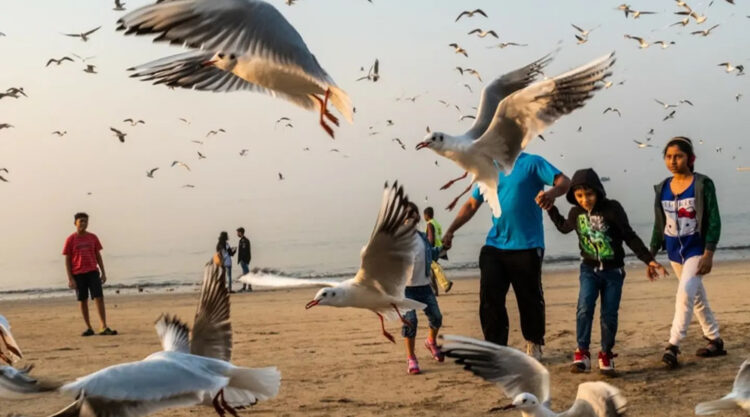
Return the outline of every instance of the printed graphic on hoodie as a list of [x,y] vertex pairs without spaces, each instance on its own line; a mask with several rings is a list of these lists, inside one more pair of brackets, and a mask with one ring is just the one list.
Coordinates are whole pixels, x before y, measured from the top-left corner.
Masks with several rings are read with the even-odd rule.
[[671,237],[678,237],[689,236],[697,233],[697,221],[695,207],[695,197],[676,200],[662,200],[662,206],[666,216],[665,235]]
[[608,260],[614,258],[615,253],[611,245],[611,240],[607,233],[608,227],[605,222],[603,217],[598,215],[588,215],[584,213],[579,215],[577,219],[577,224],[581,245],[585,253],[601,260]]

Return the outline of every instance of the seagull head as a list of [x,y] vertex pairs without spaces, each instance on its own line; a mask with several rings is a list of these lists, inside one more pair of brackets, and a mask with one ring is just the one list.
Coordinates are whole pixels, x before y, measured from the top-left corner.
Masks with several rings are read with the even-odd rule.
[[318,292],[312,300],[306,304],[305,308],[308,309],[318,305],[323,305],[338,306],[342,305],[343,297],[343,291],[341,288],[333,287],[326,287],[318,291]]
[[442,155],[442,152],[450,141],[451,137],[441,132],[431,132],[424,137],[423,141],[417,144],[415,149],[419,150],[423,148],[429,148],[438,153]]
[[524,392],[525,393],[518,394],[510,405],[503,407],[503,409],[515,409],[528,410],[533,409],[539,406],[539,401],[536,396],[530,393]]
[[226,71],[231,72],[237,64],[237,56],[235,53],[231,53],[220,51],[215,54],[210,60],[203,62],[202,66],[214,66],[222,70]]

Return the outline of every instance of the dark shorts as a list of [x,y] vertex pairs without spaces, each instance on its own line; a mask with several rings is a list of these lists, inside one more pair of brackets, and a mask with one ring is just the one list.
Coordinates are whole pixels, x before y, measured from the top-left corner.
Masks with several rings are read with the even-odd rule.
[[99,270],[94,270],[86,273],[74,275],[73,277],[76,284],[76,295],[78,301],[86,301],[90,293],[91,299],[99,298],[103,297],[102,283],[101,282]]

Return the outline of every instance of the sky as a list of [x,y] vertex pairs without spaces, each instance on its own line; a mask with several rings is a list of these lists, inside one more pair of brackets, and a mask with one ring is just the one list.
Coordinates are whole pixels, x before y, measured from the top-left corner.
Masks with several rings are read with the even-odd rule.
[[[679,9],[673,0],[631,2],[631,8],[659,12],[627,20],[614,1],[494,1],[300,0],[290,7],[280,0],[271,1],[300,33],[325,70],[351,98],[356,108],[354,124],[337,127],[334,141],[319,127],[316,115],[276,98],[249,92],[217,93],[167,89],[128,77],[127,68],[184,51],[181,47],[152,43],[152,36],[126,36],[115,30],[118,13],[108,1],[0,0],[0,51],[3,55],[0,89],[23,86],[29,97],[0,99],[0,122],[16,126],[0,131],[0,166],[10,171],[0,183],[0,289],[65,284],[62,243],[73,230],[73,213],[86,210],[91,216],[90,229],[102,239],[109,276],[124,279],[199,275],[200,265],[210,256],[220,230],[232,231],[243,225],[252,239],[255,265],[301,270],[352,270],[375,220],[384,182],[398,180],[419,206],[433,205],[445,229],[455,214],[442,210],[466,184],[441,192],[439,186],[462,173],[458,167],[428,150],[414,151],[426,128],[460,135],[472,122],[457,120],[477,105],[483,83],[473,76],[459,74],[455,66],[476,68],[485,83],[559,48],[545,73],[552,77],[615,50],[617,58],[611,79],[617,84],[596,93],[586,106],[561,119],[543,134],[547,141],[533,140],[526,151],[542,155],[569,176],[578,168],[592,167],[612,180],[606,184],[608,194],[624,204],[632,221],[646,231],[652,216],[653,185],[668,175],[659,153],[670,136],[685,135],[696,141],[697,169],[716,180],[722,212],[740,217],[748,213],[750,173],[737,172],[738,166],[750,166],[750,145],[745,144],[750,95],[749,77],[726,73],[718,63],[750,64],[750,6],[747,0],[688,3],[709,18],[704,24],[672,27]],[[491,221],[486,206],[457,235],[454,243],[457,260],[474,261]],[[85,74],[82,62],[45,67],[46,60],[73,54],[88,57],[99,73]],[[676,42],[671,48],[640,48],[624,34]],[[661,121],[667,113],[654,99],[672,103],[688,98],[695,106],[680,105],[673,120]],[[378,57],[381,77],[377,83],[356,80]],[[584,45],[577,45],[571,24],[594,29]],[[454,19],[466,8],[483,8],[488,17]],[[498,32],[500,40],[466,34],[475,27]],[[103,26],[86,42],[62,34],[85,31]],[[632,140],[645,141],[651,127],[653,148],[639,149]],[[524,43],[527,47],[489,48],[501,41]],[[293,129],[274,125],[281,116],[291,117]],[[708,38],[689,34],[719,24]],[[467,49],[469,58],[453,53],[452,41]],[[120,143],[108,128],[126,131],[126,143]],[[192,171],[169,166],[174,159],[188,163]],[[134,128],[121,121],[129,117],[147,122]],[[126,5],[129,11],[151,2],[130,0]],[[602,111],[609,106],[620,109],[622,117]],[[441,105],[439,99],[461,106],[461,111]],[[206,137],[207,131],[220,128],[228,133]],[[159,166],[154,179],[146,178],[145,171]],[[398,137],[406,144],[405,152],[392,139]],[[55,130],[67,130],[63,138],[50,134]],[[395,99],[419,95],[414,102]],[[198,150],[208,157],[198,161]]]

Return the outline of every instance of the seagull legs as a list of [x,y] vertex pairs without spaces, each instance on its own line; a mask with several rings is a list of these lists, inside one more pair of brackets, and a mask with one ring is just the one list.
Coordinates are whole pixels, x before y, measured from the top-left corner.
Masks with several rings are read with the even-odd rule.
[[233,416],[235,417],[239,417],[239,416],[235,409],[228,404],[225,400],[224,395],[224,391],[223,389],[219,391],[220,396],[220,400],[221,406]]
[[453,185],[454,183],[467,177],[468,173],[468,171],[465,171],[463,175],[457,178],[451,180],[440,188],[440,190],[444,190],[447,189]]
[[395,310],[399,318],[403,324],[411,328],[413,328],[414,327],[412,323],[404,319],[404,318],[401,314],[398,308],[395,304],[391,304],[392,306]]
[[212,404],[215,410],[219,416],[223,417],[225,416],[225,412],[224,411],[221,407],[219,403],[219,397],[223,392],[223,390],[220,390],[212,400]]
[[228,411],[233,417],[239,417],[239,416],[235,409],[230,406],[225,400],[224,395],[224,391],[225,390],[221,389],[212,400],[212,404],[215,410],[219,416],[224,417]]
[[383,316],[379,313],[376,312],[376,313],[380,320],[382,332],[383,336],[384,336],[391,342],[395,344],[395,340],[393,336],[388,332],[386,330],[384,326],[384,320]]
[[327,104],[331,93],[330,89],[326,89],[326,91],[323,99],[320,98],[313,94],[309,95],[318,101],[320,105],[320,124],[327,133],[334,139],[333,129],[326,124],[324,117],[329,119],[334,125],[338,126],[339,122],[337,118],[330,113],[327,109]]
[[470,184],[465,190],[450,203],[447,207],[448,210],[452,210],[456,207],[455,206],[460,198],[471,190],[473,184]]

